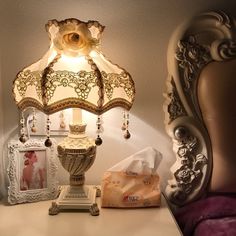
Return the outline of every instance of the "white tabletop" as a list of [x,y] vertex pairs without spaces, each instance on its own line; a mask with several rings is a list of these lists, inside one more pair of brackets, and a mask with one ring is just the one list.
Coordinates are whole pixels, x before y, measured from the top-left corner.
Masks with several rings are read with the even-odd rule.
[[[166,204],[164,197],[162,195],[162,206],[158,208],[126,209],[119,209],[101,208],[99,216],[91,216],[90,213],[84,212],[62,212],[54,216],[48,216],[48,209],[51,205],[51,201],[44,201],[35,203],[21,204],[12,206],[0,205],[0,235],[7,236],[90,236],[169,236],[181,235],[173,217]],[[99,209],[100,208],[99,199],[98,200]]]

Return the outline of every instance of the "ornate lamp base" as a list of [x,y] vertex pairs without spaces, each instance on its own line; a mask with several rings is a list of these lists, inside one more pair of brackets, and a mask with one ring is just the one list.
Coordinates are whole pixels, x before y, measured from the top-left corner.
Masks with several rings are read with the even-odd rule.
[[49,209],[49,215],[57,215],[59,212],[67,210],[76,210],[89,211],[91,215],[95,216],[99,215],[99,209],[96,202],[96,197],[101,195],[100,194],[100,190],[98,187],[90,185],[85,185],[81,186],[63,186],[59,197],[55,202],[52,202],[52,206]]
[[96,155],[96,146],[94,140],[90,138],[85,134],[86,124],[70,124],[70,131],[67,137],[63,141],[59,143],[57,148],[58,154],[59,159],[62,165],[70,174],[70,186],[63,186],[59,198],[54,202],[49,210],[49,215],[55,215],[64,210],[86,210],[90,211],[91,215],[99,215],[99,210],[95,201],[98,194],[98,188],[94,186],[88,185],[84,185],[85,179],[85,173],[92,165],[95,159]]

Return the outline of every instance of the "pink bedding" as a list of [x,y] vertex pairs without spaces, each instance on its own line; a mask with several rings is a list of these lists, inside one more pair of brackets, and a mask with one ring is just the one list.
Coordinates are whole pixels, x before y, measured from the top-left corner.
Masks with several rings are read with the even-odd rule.
[[212,236],[210,235],[219,236],[236,236],[236,196],[223,196],[212,196],[192,203],[186,206],[179,209],[176,215],[176,218],[182,231],[185,236]]

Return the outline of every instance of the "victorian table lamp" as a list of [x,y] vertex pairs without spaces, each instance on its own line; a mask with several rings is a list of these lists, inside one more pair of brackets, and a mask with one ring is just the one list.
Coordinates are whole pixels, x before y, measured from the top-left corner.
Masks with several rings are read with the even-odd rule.
[[[13,85],[13,92],[16,104],[21,111],[21,126],[20,142],[27,142],[27,136],[25,130],[24,111],[28,108],[35,108],[47,114],[47,121],[45,146],[53,145],[50,139],[50,114],[69,108],[73,108],[73,119],[68,137],[58,144],[58,155],[62,165],[70,174],[70,186],[65,187],[61,193],[58,200],[52,204],[48,214],[56,214],[62,209],[89,209],[92,215],[98,215],[99,211],[95,202],[96,190],[93,186],[88,186],[84,185],[84,172],[89,169],[93,163],[96,155],[96,145],[102,144],[101,134],[102,128],[102,124],[100,115],[112,108],[117,107],[125,108],[122,128],[124,131],[124,137],[129,139],[130,135],[128,128],[129,122],[129,116],[128,112],[133,104],[135,92],[134,83],[129,73],[122,68],[108,60],[102,53],[100,49],[100,36],[105,28],[96,21],[83,22],[76,19],[67,19],[62,21],[51,20],[45,25],[51,41],[49,49],[43,57],[35,63],[25,68],[18,73]],[[85,133],[86,124],[82,122],[81,108],[97,115],[97,136],[96,140],[87,137]]]

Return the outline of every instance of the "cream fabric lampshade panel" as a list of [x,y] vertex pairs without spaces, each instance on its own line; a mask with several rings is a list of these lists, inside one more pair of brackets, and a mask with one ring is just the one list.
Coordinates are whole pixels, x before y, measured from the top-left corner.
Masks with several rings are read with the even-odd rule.
[[96,21],[83,22],[76,19],[68,19],[61,21],[51,20],[46,26],[49,36],[51,40],[49,49],[43,57],[38,61],[19,72],[13,84],[13,91],[16,103],[21,110],[23,110],[28,107],[35,107],[47,114],[51,114],[64,109],[76,107],[81,108],[96,114],[101,114],[111,108],[119,106],[129,110],[134,100],[135,92],[134,83],[129,73],[122,68],[108,60],[102,53],[100,49],[100,36],[105,28]]

